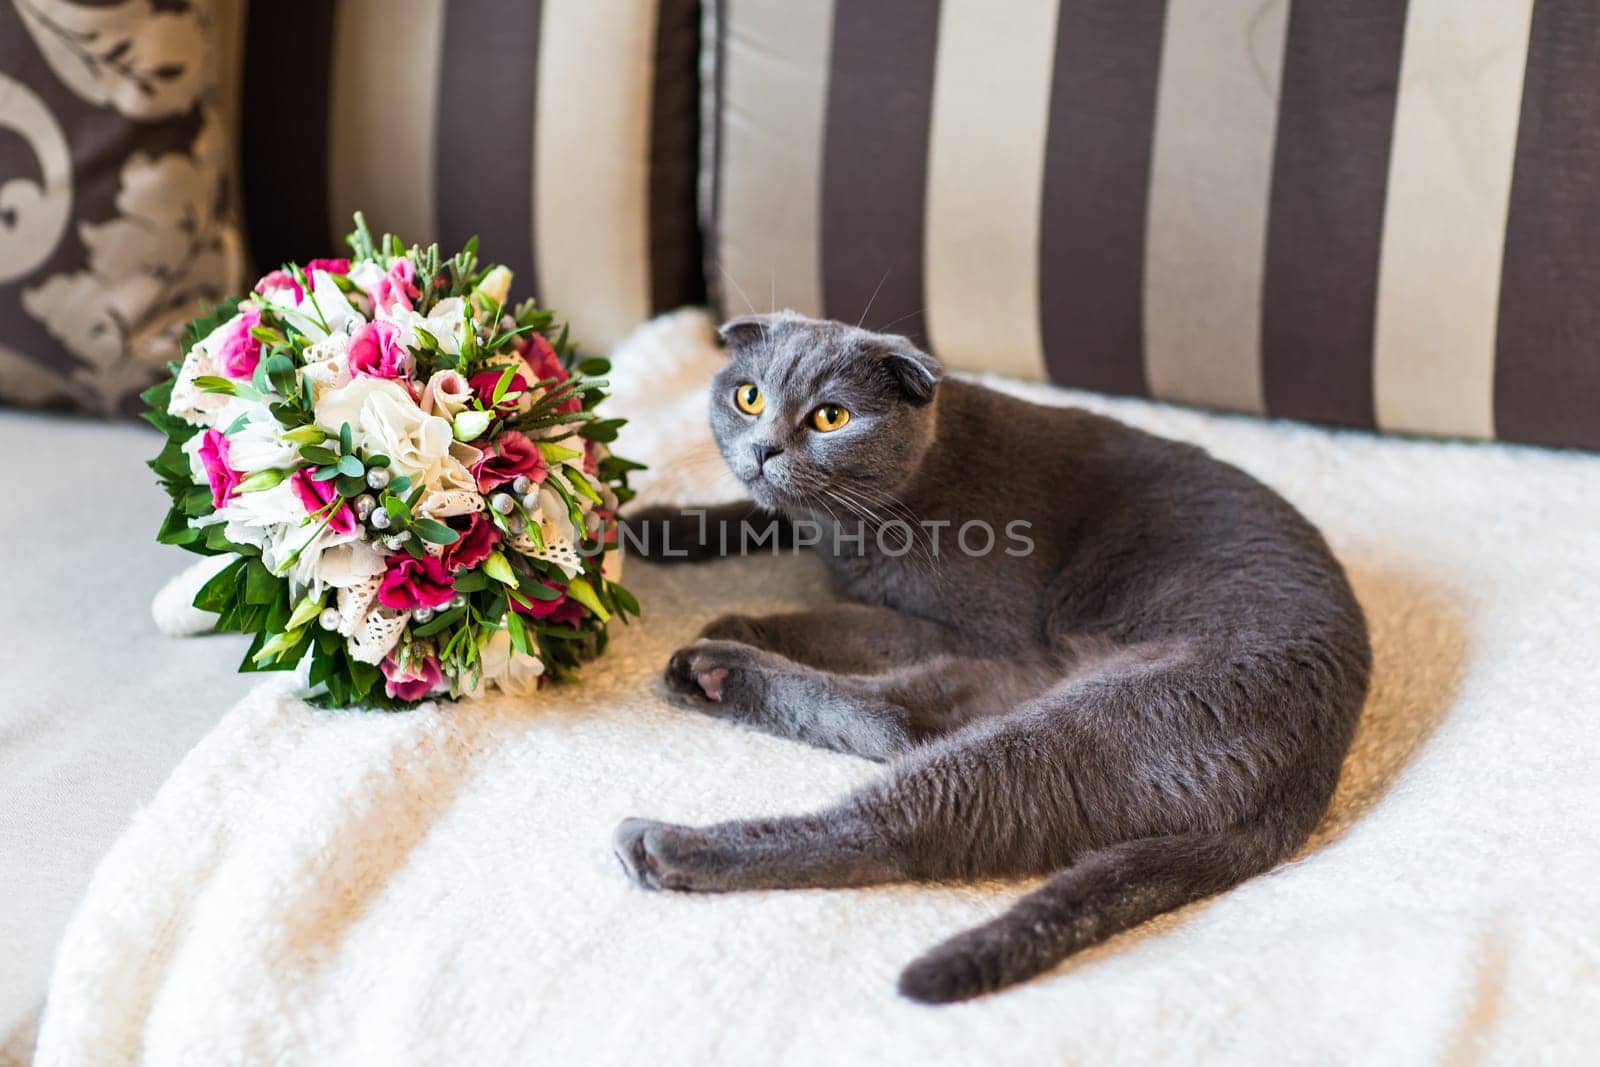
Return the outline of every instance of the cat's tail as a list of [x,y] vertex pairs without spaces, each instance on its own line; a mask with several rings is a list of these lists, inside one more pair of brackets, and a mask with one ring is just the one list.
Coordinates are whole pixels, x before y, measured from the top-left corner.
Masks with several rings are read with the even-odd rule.
[[951,938],[910,964],[901,975],[899,989],[907,998],[926,1003],[944,1003],[976,997],[1034,977],[1077,952],[1155,916],[1232,887],[1275,864],[1289,848],[1280,836],[1259,825],[1252,825],[1211,833],[1195,833],[1137,839],[1089,853],[1017,902],[1010,910],[988,923]]

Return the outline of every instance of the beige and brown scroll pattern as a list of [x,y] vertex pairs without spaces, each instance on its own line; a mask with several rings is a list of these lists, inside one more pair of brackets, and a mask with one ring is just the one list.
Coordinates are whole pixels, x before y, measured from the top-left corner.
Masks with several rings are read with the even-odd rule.
[[[204,68],[210,6],[201,2],[178,11],[154,12],[146,0],[96,7],[53,0],[13,0],[25,25],[61,82],[90,104],[111,108],[133,120],[152,120],[200,108],[201,126],[187,150],[162,154],[134,153],[121,165],[113,217],[78,223],[77,234],[87,254],[83,269],[49,275],[23,291],[22,304],[80,363],[65,376],[51,374],[14,352],[0,348],[0,365],[12,393],[23,392],[29,400],[69,399],[77,406],[115,411],[156,376],[161,365],[175,354],[174,338],[203,301],[216,302],[242,284],[240,240],[228,210],[227,188],[232,146],[211,104],[215,78]],[[71,201],[71,176],[62,132],[34,96],[39,114],[29,123],[52,134],[23,131],[39,158],[46,189],[29,205],[38,217],[19,215],[31,229],[27,271],[46,259],[60,240]],[[0,190],[0,197],[30,195],[12,183]],[[60,204],[50,200],[51,183],[61,183]],[[11,114],[30,115],[28,109],[12,107]]]

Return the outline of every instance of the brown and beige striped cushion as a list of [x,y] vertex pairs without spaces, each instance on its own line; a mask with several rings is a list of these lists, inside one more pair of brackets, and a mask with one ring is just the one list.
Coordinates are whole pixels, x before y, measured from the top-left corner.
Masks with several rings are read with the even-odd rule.
[[703,298],[695,196],[698,108],[699,4],[690,0],[357,0],[295,5],[292,18],[278,4],[252,3],[244,77],[243,163],[247,219],[254,258],[264,267],[341,250],[353,211],[363,210],[374,229],[453,248],[479,233],[484,256],[510,265],[517,275],[515,292],[561,310],[582,344],[603,350],[652,313]]
[[1045,378],[1085,388],[1381,429],[1600,447],[1600,5],[1581,0],[911,0],[720,0],[715,9],[711,193],[707,205],[715,286],[726,308],[784,306],[906,332],[954,366]]

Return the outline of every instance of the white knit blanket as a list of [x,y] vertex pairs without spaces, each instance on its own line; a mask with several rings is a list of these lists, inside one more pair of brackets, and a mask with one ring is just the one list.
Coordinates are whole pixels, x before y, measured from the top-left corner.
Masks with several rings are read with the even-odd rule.
[[[60,949],[38,1050],[40,1064],[575,1064],[1554,1063],[1591,1061],[1600,1044],[1597,814],[1600,791],[1600,458],[1509,447],[1391,440],[1089,398],[1041,386],[1012,388],[1046,402],[1080,402],[1211,449],[1279,488],[1323,527],[1348,567],[1373,627],[1375,685],[1331,816],[1294,864],[1087,952],[1043,979],[975,1003],[932,1010],[896,998],[895,975],[921,949],[1001,912],[1026,887],[1003,884],[700,896],[644,893],[622,876],[608,846],[614,823],[630,814],[693,822],[808,808],[874,776],[874,766],[668,708],[657,677],[670,651],[716,612],[793,608],[827,598],[821,566],[806,558],[658,568],[632,563],[627,578],[647,610],[581,682],[528,701],[494,700],[387,715],[313,711],[270,682],[221,719],[103,862]],[[676,497],[710,475],[706,434],[697,388],[713,363],[702,320],[683,316],[649,331],[619,355],[617,409],[643,417],[622,450],[663,467],[653,492]]]

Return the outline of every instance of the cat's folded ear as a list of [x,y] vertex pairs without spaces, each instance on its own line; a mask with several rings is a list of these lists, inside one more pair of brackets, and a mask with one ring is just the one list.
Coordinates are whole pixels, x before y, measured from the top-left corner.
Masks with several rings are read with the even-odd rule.
[[768,330],[771,316],[765,315],[748,315],[731,318],[716,331],[725,351],[732,353],[763,339]]
[[902,336],[894,335],[882,335],[877,338],[872,350],[882,361],[899,386],[906,400],[915,405],[924,405],[932,400],[937,385],[943,375],[943,368],[937,360]]

